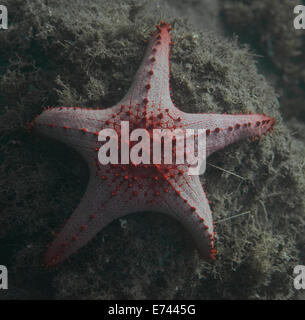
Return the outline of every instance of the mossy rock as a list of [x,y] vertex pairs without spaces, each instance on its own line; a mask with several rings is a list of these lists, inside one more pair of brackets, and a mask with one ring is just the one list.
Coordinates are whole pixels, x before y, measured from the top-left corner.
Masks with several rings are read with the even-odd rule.
[[[0,262],[8,267],[12,285],[25,291],[27,297],[95,299],[127,298],[160,299],[183,298],[187,299],[286,298],[294,297],[292,271],[295,264],[304,264],[304,256],[300,254],[305,245],[303,228],[305,215],[304,152],[298,148],[282,121],[275,92],[257,72],[253,54],[235,41],[226,40],[209,33],[194,32],[181,21],[166,16],[161,9],[152,10],[140,1],[76,1],[65,3],[47,0],[24,1],[10,0],[7,4],[11,16],[9,30],[2,34],[0,53],[0,137],[1,145],[0,241],[1,249]],[[265,113],[276,118],[277,126],[273,134],[260,141],[251,142],[247,141],[231,146],[208,159],[208,166],[203,182],[214,213],[216,223],[218,256],[215,263],[210,264],[200,259],[188,233],[173,219],[157,213],[135,214],[114,222],[98,234],[94,240],[56,270],[46,270],[41,265],[43,254],[47,245],[52,239],[52,231],[58,231],[77,205],[86,187],[88,173],[85,164],[75,152],[60,144],[27,131],[26,124],[48,105],[60,106],[107,107],[117,102],[127,91],[144,54],[149,32],[161,17],[173,25],[172,37],[175,44],[171,56],[171,83],[175,104],[183,110],[191,112],[231,113],[251,110],[258,113]],[[221,220],[243,212],[250,212],[235,219]]]
[[298,118],[300,122],[305,123],[304,103],[305,97],[305,43],[304,30],[295,30],[293,22],[296,16],[294,12],[294,7],[303,3],[299,0],[284,0],[280,1],[274,0],[224,0],[222,4],[225,20],[233,31],[238,33],[242,41],[249,43],[256,52],[264,57],[264,71],[278,86],[277,90],[280,96],[281,110],[285,118],[290,119],[294,117]]

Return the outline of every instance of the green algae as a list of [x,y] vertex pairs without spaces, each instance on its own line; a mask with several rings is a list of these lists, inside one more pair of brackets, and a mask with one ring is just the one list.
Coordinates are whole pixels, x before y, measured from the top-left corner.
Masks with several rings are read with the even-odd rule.
[[[5,33],[1,33],[0,118],[0,188],[0,227],[1,263],[9,267],[12,286],[16,289],[16,298],[20,298],[19,288],[31,297],[94,299],[111,299],[115,298],[144,299],[283,299],[296,297],[291,278],[295,264],[305,264],[303,250],[305,243],[303,233],[305,210],[304,152],[291,136],[282,119],[279,105],[274,91],[257,71],[253,54],[235,40],[226,40],[209,33],[195,32],[181,20],[166,17],[161,8],[153,11],[140,1],[116,1],[62,2],[42,0],[28,1],[11,0],[6,2],[10,13],[10,29]],[[129,87],[145,51],[144,41],[160,18],[168,19],[173,26],[172,36],[175,44],[171,56],[171,83],[175,104],[183,110],[190,112],[238,112],[251,110],[258,113],[265,113],[277,119],[276,132],[259,142],[244,141],[212,156],[208,162],[243,177],[243,180],[210,166],[202,180],[213,210],[215,222],[242,212],[251,212],[243,216],[216,224],[218,254],[215,263],[210,264],[200,259],[190,237],[177,222],[166,216],[153,213],[133,214],[122,221],[116,221],[99,233],[95,239],[72,258],[71,263],[65,262],[56,270],[48,271],[41,267],[43,252],[52,238],[51,231],[58,231],[77,205],[85,188],[88,177],[86,166],[76,153],[64,146],[31,133],[24,126],[48,105],[107,107],[119,101]]]

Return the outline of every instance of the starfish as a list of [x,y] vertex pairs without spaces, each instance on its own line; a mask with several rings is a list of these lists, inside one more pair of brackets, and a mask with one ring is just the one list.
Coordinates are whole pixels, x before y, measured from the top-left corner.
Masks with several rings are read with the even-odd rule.
[[[159,212],[167,214],[180,221],[191,234],[197,245],[199,253],[207,260],[215,258],[214,239],[215,235],[211,209],[198,175],[188,175],[188,164],[112,164],[102,165],[98,159],[98,153],[101,143],[97,138],[101,129],[110,128],[118,132],[120,141],[124,139],[118,131],[121,121],[129,121],[131,130],[144,127],[149,133],[154,128],[206,130],[206,157],[234,142],[251,137],[266,135],[267,131],[271,132],[275,123],[274,119],[263,114],[191,114],[183,112],[174,105],[171,99],[171,90],[169,85],[170,69],[169,59],[171,42],[170,25],[162,21],[151,34],[146,53],[129,90],[121,101],[108,109],[96,109],[72,107],[63,107],[47,108],[31,123],[37,130],[51,138],[59,140],[76,149],[85,158],[90,170],[90,177],[87,189],[80,203],[59,234],[54,238],[45,255],[45,265],[50,266],[58,264],[87,243],[102,229],[111,222],[132,212]],[[120,149],[124,144],[118,144]]]

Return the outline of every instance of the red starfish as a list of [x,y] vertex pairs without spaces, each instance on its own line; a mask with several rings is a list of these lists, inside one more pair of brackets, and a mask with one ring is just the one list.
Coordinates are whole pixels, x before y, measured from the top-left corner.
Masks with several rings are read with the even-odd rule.
[[149,42],[146,54],[129,91],[121,101],[112,107],[104,110],[60,107],[45,110],[34,122],[39,131],[51,137],[62,141],[78,150],[86,160],[90,169],[90,178],[87,190],[81,202],[60,233],[49,247],[45,259],[46,266],[55,265],[69,256],[83,246],[103,228],[115,219],[136,211],[156,211],[168,214],[179,220],[191,233],[203,257],[214,258],[214,226],[208,201],[198,176],[192,176],[187,173],[188,165],[144,165],[123,164],[115,165],[101,165],[98,160],[97,153],[101,144],[97,139],[100,130],[106,128],[119,129],[121,121],[129,121],[131,130],[138,128],[144,128],[150,131],[154,128],[165,128],[172,129],[179,128],[206,129],[207,141],[207,156],[239,140],[262,135],[272,130],[276,120],[265,115],[253,114],[238,115],[208,114],[187,114],[175,107],[171,99],[169,84],[169,55],[171,42],[169,24],[161,21]]

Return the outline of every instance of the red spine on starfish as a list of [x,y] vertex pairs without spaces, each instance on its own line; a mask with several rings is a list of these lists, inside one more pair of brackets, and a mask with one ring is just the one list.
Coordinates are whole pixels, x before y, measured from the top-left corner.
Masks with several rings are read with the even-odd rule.
[[119,149],[127,147],[123,144],[125,137],[121,136],[119,130],[121,121],[129,121],[130,129],[144,128],[150,132],[155,128],[162,129],[206,129],[207,141],[207,156],[237,141],[250,137],[260,137],[273,129],[276,120],[265,115],[255,114],[234,115],[220,114],[190,114],[180,111],[173,103],[170,96],[169,79],[169,58],[171,41],[169,24],[161,22],[152,36],[142,63],[129,90],[123,99],[112,107],[104,110],[60,107],[47,109],[33,121],[33,126],[40,132],[50,137],[61,141],[75,148],[86,160],[90,169],[90,179],[86,192],[78,206],[62,230],[56,237],[48,249],[45,258],[45,264],[49,266],[58,264],[87,243],[103,228],[115,219],[133,212],[156,211],[168,214],[180,221],[192,235],[202,257],[214,259],[214,227],[210,207],[198,176],[188,175],[188,164],[175,165],[155,164],[115,164],[101,165],[98,160],[97,153],[101,144],[98,140],[98,133],[101,129],[110,128],[115,129],[119,136]]

